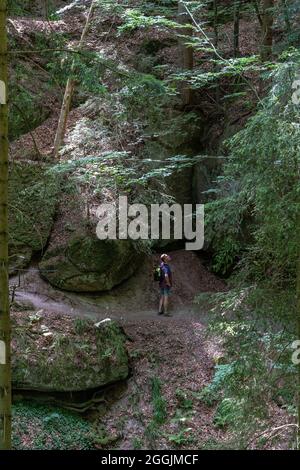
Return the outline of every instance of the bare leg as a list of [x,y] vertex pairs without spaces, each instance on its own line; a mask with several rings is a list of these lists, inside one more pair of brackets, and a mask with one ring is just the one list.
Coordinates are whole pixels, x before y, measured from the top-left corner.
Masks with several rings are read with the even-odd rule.
[[164,307],[164,314],[167,315],[168,313],[168,306],[169,302],[168,295],[165,295],[163,299]]
[[164,296],[162,296],[160,297],[159,306],[159,312],[162,312],[163,310],[164,300]]

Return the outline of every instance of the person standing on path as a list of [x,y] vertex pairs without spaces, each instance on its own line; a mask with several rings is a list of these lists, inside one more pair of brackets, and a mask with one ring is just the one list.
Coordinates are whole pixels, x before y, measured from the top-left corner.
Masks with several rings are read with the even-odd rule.
[[162,254],[161,257],[160,269],[161,275],[159,284],[160,292],[159,310],[158,314],[160,315],[164,314],[166,316],[171,316],[168,312],[169,302],[169,297],[172,285],[172,274],[171,269],[168,263],[172,260],[167,254]]

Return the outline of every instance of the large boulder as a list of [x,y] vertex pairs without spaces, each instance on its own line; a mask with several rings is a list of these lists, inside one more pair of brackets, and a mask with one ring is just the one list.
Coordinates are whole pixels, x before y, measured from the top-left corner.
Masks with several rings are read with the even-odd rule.
[[96,324],[89,320],[75,319],[71,317],[58,315],[46,316],[38,312],[24,317],[24,313],[14,313],[12,317],[13,323],[12,348],[12,380],[14,389],[22,390],[57,391],[80,391],[99,388],[126,379],[129,374],[128,356],[125,345],[126,337],[121,328],[114,321],[106,320]]
[[114,287],[130,277],[139,266],[138,261],[139,256],[131,241],[125,240],[107,240],[103,241],[88,235],[80,236],[76,235],[64,244],[57,245],[48,249],[40,264],[40,271],[43,277],[49,281],[53,286],[64,290],[76,292],[98,292],[111,290]]

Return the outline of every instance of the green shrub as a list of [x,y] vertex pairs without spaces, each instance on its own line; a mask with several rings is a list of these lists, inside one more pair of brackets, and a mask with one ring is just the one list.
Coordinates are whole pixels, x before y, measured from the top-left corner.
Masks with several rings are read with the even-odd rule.
[[206,206],[206,239],[214,253],[214,268],[217,272],[226,273],[238,260],[246,275],[257,280],[270,278],[279,285],[295,278],[295,269],[298,250],[298,241],[297,220],[299,200],[299,170],[300,156],[299,152],[300,132],[299,126],[300,108],[292,103],[292,83],[299,69],[300,53],[287,54],[285,62],[278,65],[272,77],[273,83],[268,96],[262,101],[256,114],[249,119],[245,127],[228,141],[227,146],[229,155],[224,164],[223,175],[218,178],[217,199]]
[[13,448],[17,450],[82,450],[95,448],[94,443],[94,438],[92,426],[80,416],[56,407],[54,408],[30,402],[18,402],[13,407],[12,431],[13,443]]
[[177,389],[176,392],[176,397],[178,401],[178,406],[183,410],[191,410],[193,407],[193,402],[188,396],[186,391],[179,389]]
[[242,404],[234,399],[230,398],[226,398],[221,401],[217,407],[214,417],[214,424],[219,427],[223,427],[227,425],[233,424],[240,419],[243,411]]
[[168,440],[178,446],[186,445],[191,444],[195,441],[195,439],[191,432],[193,430],[190,428],[183,428],[176,434],[168,435]]
[[161,382],[159,378],[155,377],[151,379],[152,398],[154,417],[155,424],[156,423],[160,425],[162,424],[166,421],[167,415],[167,404],[166,400],[162,395],[161,386]]

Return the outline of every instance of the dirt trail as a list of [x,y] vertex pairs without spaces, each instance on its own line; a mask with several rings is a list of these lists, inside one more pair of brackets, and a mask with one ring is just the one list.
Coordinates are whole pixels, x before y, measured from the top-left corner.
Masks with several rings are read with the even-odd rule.
[[[54,288],[41,278],[37,263],[20,276],[20,286],[16,291],[16,301],[22,304],[27,304],[35,309],[42,309],[46,312],[60,313],[97,319],[102,319],[108,316],[112,318],[123,320],[155,318],[157,316],[158,286],[152,279],[153,267],[159,263],[159,257],[154,255],[144,261],[133,277],[108,293],[96,294],[79,294],[62,291]],[[194,296],[201,292],[213,292],[225,290],[225,284],[205,269],[196,253],[180,250],[171,253],[172,260],[171,265],[173,273],[174,285],[171,300],[171,309],[175,317],[187,316],[192,317],[197,314],[199,309],[193,302]],[[18,278],[14,277],[10,280],[11,286],[18,285]]]

